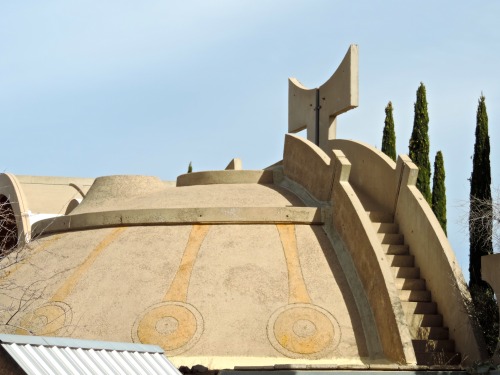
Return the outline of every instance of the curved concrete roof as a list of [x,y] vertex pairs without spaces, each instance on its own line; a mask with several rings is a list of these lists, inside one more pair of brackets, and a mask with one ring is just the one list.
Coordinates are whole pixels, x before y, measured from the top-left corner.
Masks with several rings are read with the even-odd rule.
[[[414,188],[414,165],[402,158],[395,167],[368,146],[346,141],[338,142],[330,156],[306,140],[287,135],[283,162],[266,171],[237,170],[195,173],[179,176],[176,186],[149,176],[112,176],[97,178],[80,199],[71,194],[61,196],[71,207],[66,215],[42,220],[30,227],[35,240],[22,247],[19,263],[3,259],[4,270],[0,282],[11,287],[0,299],[3,331],[10,333],[66,336],[98,340],[121,341],[160,345],[177,366],[201,364],[211,368],[289,364],[364,366],[394,366],[398,364],[437,364],[436,352],[450,364],[460,359],[460,353],[471,360],[482,357],[468,316],[455,308],[464,301],[456,294],[461,275],[453,263],[454,255],[436,220],[423,205]],[[436,270],[446,270],[446,277],[457,279],[455,287],[431,280]],[[427,264],[420,240],[433,247],[434,264]],[[29,211],[31,202],[43,201],[45,193],[33,194],[24,209]],[[437,345],[434,353],[425,349],[429,343]],[[411,234],[418,227],[422,238]],[[384,181],[369,177],[382,174]],[[406,213],[405,206],[411,207],[411,215]],[[54,192],[62,186],[54,184]]]

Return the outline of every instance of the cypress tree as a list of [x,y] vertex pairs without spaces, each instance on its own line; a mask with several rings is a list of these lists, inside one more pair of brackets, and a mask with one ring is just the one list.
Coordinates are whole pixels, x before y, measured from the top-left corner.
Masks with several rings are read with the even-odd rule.
[[416,103],[414,105],[414,120],[413,129],[409,144],[409,156],[413,162],[417,165],[419,169],[416,186],[430,205],[432,201],[430,185],[430,176],[429,145],[428,126],[429,120],[427,108],[426,91],[424,84],[422,82],[417,91]]
[[394,126],[393,113],[392,115],[393,110],[392,103],[389,101],[388,105],[386,106],[385,111],[386,117],[385,117],[383,133],[382,146],[382,152],[383,152],[390,157],[395,161],[397,156],[396,153],[396,138]]
[[432,190],[432,209],[436,216],[442,228],[446,235],[447,231],[446,204],[446,198],[445,175],[444,162],[442,152],[438,151],[435,158],[434,165],[433,187]]
[[489,157],[490,153],[490,148],[488,130],[488,119],[485,102],[485,97],[481,95],[477,109],[473,166],[471,177],[469,228],[470,256],[469,263],[470,282],[469,286],[474,306],[475,314],[484,334],[488,352],[492,354],[495,350],[498,339],[498,310],[491,287],[481,279],[481,256],[493,253],[493,248],[491,232],[492,228],[492,216],[491,205],[491,170]]
[[192,162],[190,162],[188,166],[187,174],[188,173],[192,173]]
[[470,264],[469,268],[471,285],[483,283],[480,272],[480,260],[481,256],[493,253],[493,247],[491,239],[492,218],[491,213],[486,209],[480,220],[471,220],[473,215],[477,218],[477,214],[485,205],[480,202],[491,202],[491,170],[489,157],[490,149],[488,130],[488,119],[485,102],[485,97],[481,96],[478,104],[476,120],[475,140],[473,162],[473,167],[471,178],[469,228],[470,254]]

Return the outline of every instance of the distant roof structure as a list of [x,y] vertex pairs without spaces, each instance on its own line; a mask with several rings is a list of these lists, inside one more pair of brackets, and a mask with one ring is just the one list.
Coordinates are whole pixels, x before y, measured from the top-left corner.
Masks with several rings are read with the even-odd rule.
[[82,374],[160,374],[179,375],[180,373],[168,360],[164,355],[164,351],[159,346],[151,345],[98,341],[62,338],[29,336],[5,334],[0,334],[1,349],[0,362],[2,374],[11,369],[12,373],[17,373],[15,364],[6,362],[10,359],[5,355],[5,351],[26,374],[49,374],[53,375]]

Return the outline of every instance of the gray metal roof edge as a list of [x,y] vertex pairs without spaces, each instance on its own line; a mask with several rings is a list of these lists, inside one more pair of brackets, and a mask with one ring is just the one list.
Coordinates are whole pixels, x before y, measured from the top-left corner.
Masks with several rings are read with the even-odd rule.
[[5,334],[0,334],[0,342],[4,343],[27,344],[32,345],[51,346],[89,349],[100,350],[138,352],[157,353],[164,354],[164,350],[160,347],[156,345],[151,345],[134,343],[116,342],[111,342],[79,339],[58,337],[32,336]]

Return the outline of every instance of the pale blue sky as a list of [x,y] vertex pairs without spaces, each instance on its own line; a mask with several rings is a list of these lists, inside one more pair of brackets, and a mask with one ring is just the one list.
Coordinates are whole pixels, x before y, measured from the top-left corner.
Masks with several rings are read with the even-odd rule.
[[416,89],[421,81],[426,85],[430,122],[431,164],[438,149],[443,151],[447,177],[449,238],[468,279],[468,240],[466,224],[463,220],[469,189],[477,102],[482,91],[486,97],[489,118],[493,185],[500,186],[500,26],[500,2],[488,1],[269,1],[175,1],[78,0],[16,1],[0,0],[0,125],[4,132],[0,170],[18,174],[94,177],[113,174],[144,174],[172,180],[185,171],[191,160],[195,171],[224,168],[232,157],[241,157],[245,169],[261,169],[281,159],[284,135],[287,130],[287,78],[293,76],[309,87],[319,86],[332,74],[351,43],[358,44],[360,53],[360,107],[338,118],[338,137],[360,140],[380,148],[386,103],[391,100],[394,106],[398,153],[407,153],[413,120],[413,107]]

